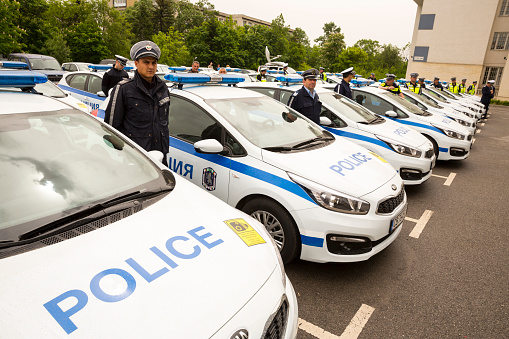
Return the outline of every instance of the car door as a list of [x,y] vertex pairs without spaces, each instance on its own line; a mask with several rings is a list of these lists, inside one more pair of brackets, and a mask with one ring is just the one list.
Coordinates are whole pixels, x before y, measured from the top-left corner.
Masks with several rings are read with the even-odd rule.
[[408,118],[408,115],[398,108],[385,100],[375,95],[366,92],[358,91],[354,89],[352,91],[354,99],[356,102],[362,105],[371,111],[384,117],[387,111],[394,111],[397,115],[396,119]]
[[[169,113],[169,131],[170,135],[168,161],[169,169],[180,175],[224,201],[228,200],[231,161],[228,155],[238,153],[240,145],[229,144],[233,138],[229,137],[224,128],[211,116],[196,104],[184,98],[172,95]],[[206,139],[216,139],[232,153],[226,154],[205,154],[196,152],[193,146],[195,142]]]
[[101,97],[96,94],[101,91],[102,91],[102,78],[96,75],[90,74],[89,77],[87,84],[87,92],[89,92],[89,104],[92,108],[94,111],[94,109],[98,109],[99,107],[105,99],[105,97]]
[[86,89],[87,78],[87,74],[69,74],[64,78],[68,86],[59,84],[59,87],[66,91],[70,92],[72,96],[81,101],[87,104]]

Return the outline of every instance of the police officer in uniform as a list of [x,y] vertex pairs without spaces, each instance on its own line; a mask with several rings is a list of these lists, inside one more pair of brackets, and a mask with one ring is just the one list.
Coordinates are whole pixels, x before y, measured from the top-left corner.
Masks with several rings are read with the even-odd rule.
[[417,78],[419,74],[417,73],[411,73],[410,76],[410,82],[406,83],[405,86],[407,88],[413,92],[417,94],[421,94],[422,91],[419,83],[417,83]]
[[482,88],[482,92],[481,103],[484,104],[486,110],[482,118],[487,119],[488,119],[487,115],[491,99],[494,97],[494,86],[493,86],[495,82],[494,80],[489,80],[486,85]]
[[110,89],[114,87],[121,81],[124,79],[128,79],[129,77],[128,73],[122,69],[125,67],[128,59],[119,55],[115,55],[116,61],[114,67],[107,72],[103,75],[101,87],[104,94],[107,96]]
[[261,82],[265,82],[267,81],[266,72],[267,71],[266,67],[260,67],[260,72],[257,76],[257,80]]
[[120,131],[147,151],[158,150],[164,154],[164,162],[167,166],[166,159],[169,149],[168,113],[170,104],[169,90],[165,82],[155,75],[157,68],[157,63],[161,53],[159,48],[153,41],[140,41],[132,46],[130,53],[131,59],[135,61],[136,69],[133,79],[126,79],[118,83],[111,92],[111,99],[106,109],[104,121]]
[[460,84],[459,85],[459,93],[465,93],[466,91],[466,83],[467,79],[462,79],[462,83]]
[[395,77],[397,77],[393,74],[386,74],[386,81],[379,86],[380,89],[383,89],[388,91],[394,94],[396,94],[403,98],[404,98],[404,95],[403,95],[399,86],[395,81]]
[[190,73],[199,73],[199,71],[200,63],[197,61],[193,61],[191,69],[187,72]]
[[456,94],[460,93],[459,92],[459,86],[456,82],[456,77],[452,77],[451,79],[451,83],[448,86],[448,90],[453,93]]
[[435,88],[441,91],[443,91],[443,87],[439,80],[441,80],[437,77],[434,77],[434,81],[432,85]]
[[472,85],[469,86],[467,90],[468,94],[475,95],[476,88],[477,82],[478,81],[473,81]]
[[327,77],[324,71],[324,68],[322,67],[319,68],[320,76],[320,80],[326,81],[327,79]]
[[418,78],[418,80],[420,82],[418,82],[421,88],[421,92],[422,94],[422,89],[425,89],[426,88],[425,79],[424,77],[422,77]]
[[283,66],[283,71],[284,75],[287,75],[288,74],[287,67],[288,69],[288,64],[286,63],[284,63]]
[[344,70],[341,73],[343,76],[341,83],[337,84],[334,89],[335,92],[340,94],[348,98],[353,99],[352,96],[350,85],[351,80],[355,77],[356,72],[353,70],[353,66],[349,68]]
[[376,75],[375,77],[375,73],[371,73],[369,78],[367,79],[370,80],[374,80],[372,81],[377,82]]
[[315,69],[310,69],[302,72],[303,82],[303,86],[291,96],[287,105],[305,116],[319,125],[322,104],[315,90],[317,80],[319,79],[320,75],[319,71]]

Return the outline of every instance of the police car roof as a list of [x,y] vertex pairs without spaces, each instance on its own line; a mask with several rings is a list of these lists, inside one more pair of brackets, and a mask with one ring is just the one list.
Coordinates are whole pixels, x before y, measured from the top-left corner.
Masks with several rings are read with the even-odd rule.
[[369,92],[376,94],[379,94],[388,93],[387,90],[381,89],[377,87],[364,86],[362,87],[355,87],[355,90],[359,90]]
[[29,58],[40,58],[55,59],[54,57],[45,55],[38,54],[34,54],[18,53],[11,53],[10,56],[23,56]]
[[183,91],[191,93],[200,97],[205,100],[210,99],[229,99],[238,98],[261,97],[265,97],[265,95],[252,91],[246,91],[245,89],[241,88],[234,87],[222,85],[208,85],[206,86],[202,86],[184,87]]
[[8,92],[0,91],[0,105],[2,106],[2,110],[0,110],[0,114],[9,114],[20,113],[35,112],[54,111],[64,109],[73,109],[70,106],[50,97],[31,93],[21,92]]

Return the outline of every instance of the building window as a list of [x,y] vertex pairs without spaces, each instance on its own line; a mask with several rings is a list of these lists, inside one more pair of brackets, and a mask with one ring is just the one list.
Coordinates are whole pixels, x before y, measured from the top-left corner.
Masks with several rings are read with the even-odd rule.
[[113,0],[113,6],[116,7],[126,7],[127,3],[125,2],[128,0]]
[[487,83],[488,80],[495,80],[495,85],[499,85],[500,83],[504,67],[486,67],[485,70],[482,82],[483,85]]
[[432,30],[434,26],[435,14],[421,14],[419,24],[418,30]]
[[509,32],[495,32],[493,38],[490,50],[509,50],[509,45],[508,40],[509,36]]
[[416,46],[414,50],[413,61],[416,62],[427,62],[427,59],[429,51],[429,47],[427,46]]
[[502,5],[500,11],[500,16],[509,16],[509,4],[508,0],[503,0],[502,3]]

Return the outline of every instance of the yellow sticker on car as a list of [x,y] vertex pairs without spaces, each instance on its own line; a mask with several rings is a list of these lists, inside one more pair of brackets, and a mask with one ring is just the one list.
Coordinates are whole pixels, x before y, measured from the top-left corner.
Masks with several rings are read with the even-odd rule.
[[83,103],[80,102],[76,104],[78,105],[78,106],[82,108],[86,108],[87,106]]
[[254,245],[266,243],[265,241],[255,229],[251,226],[243,219],[239,218],[240,219],[233,219],[224,221],[247,246],[249,247]]
[[368,152],[377,158],[381,161],[385,163],[388,163],[386,160],[377,154],[373,152]]

